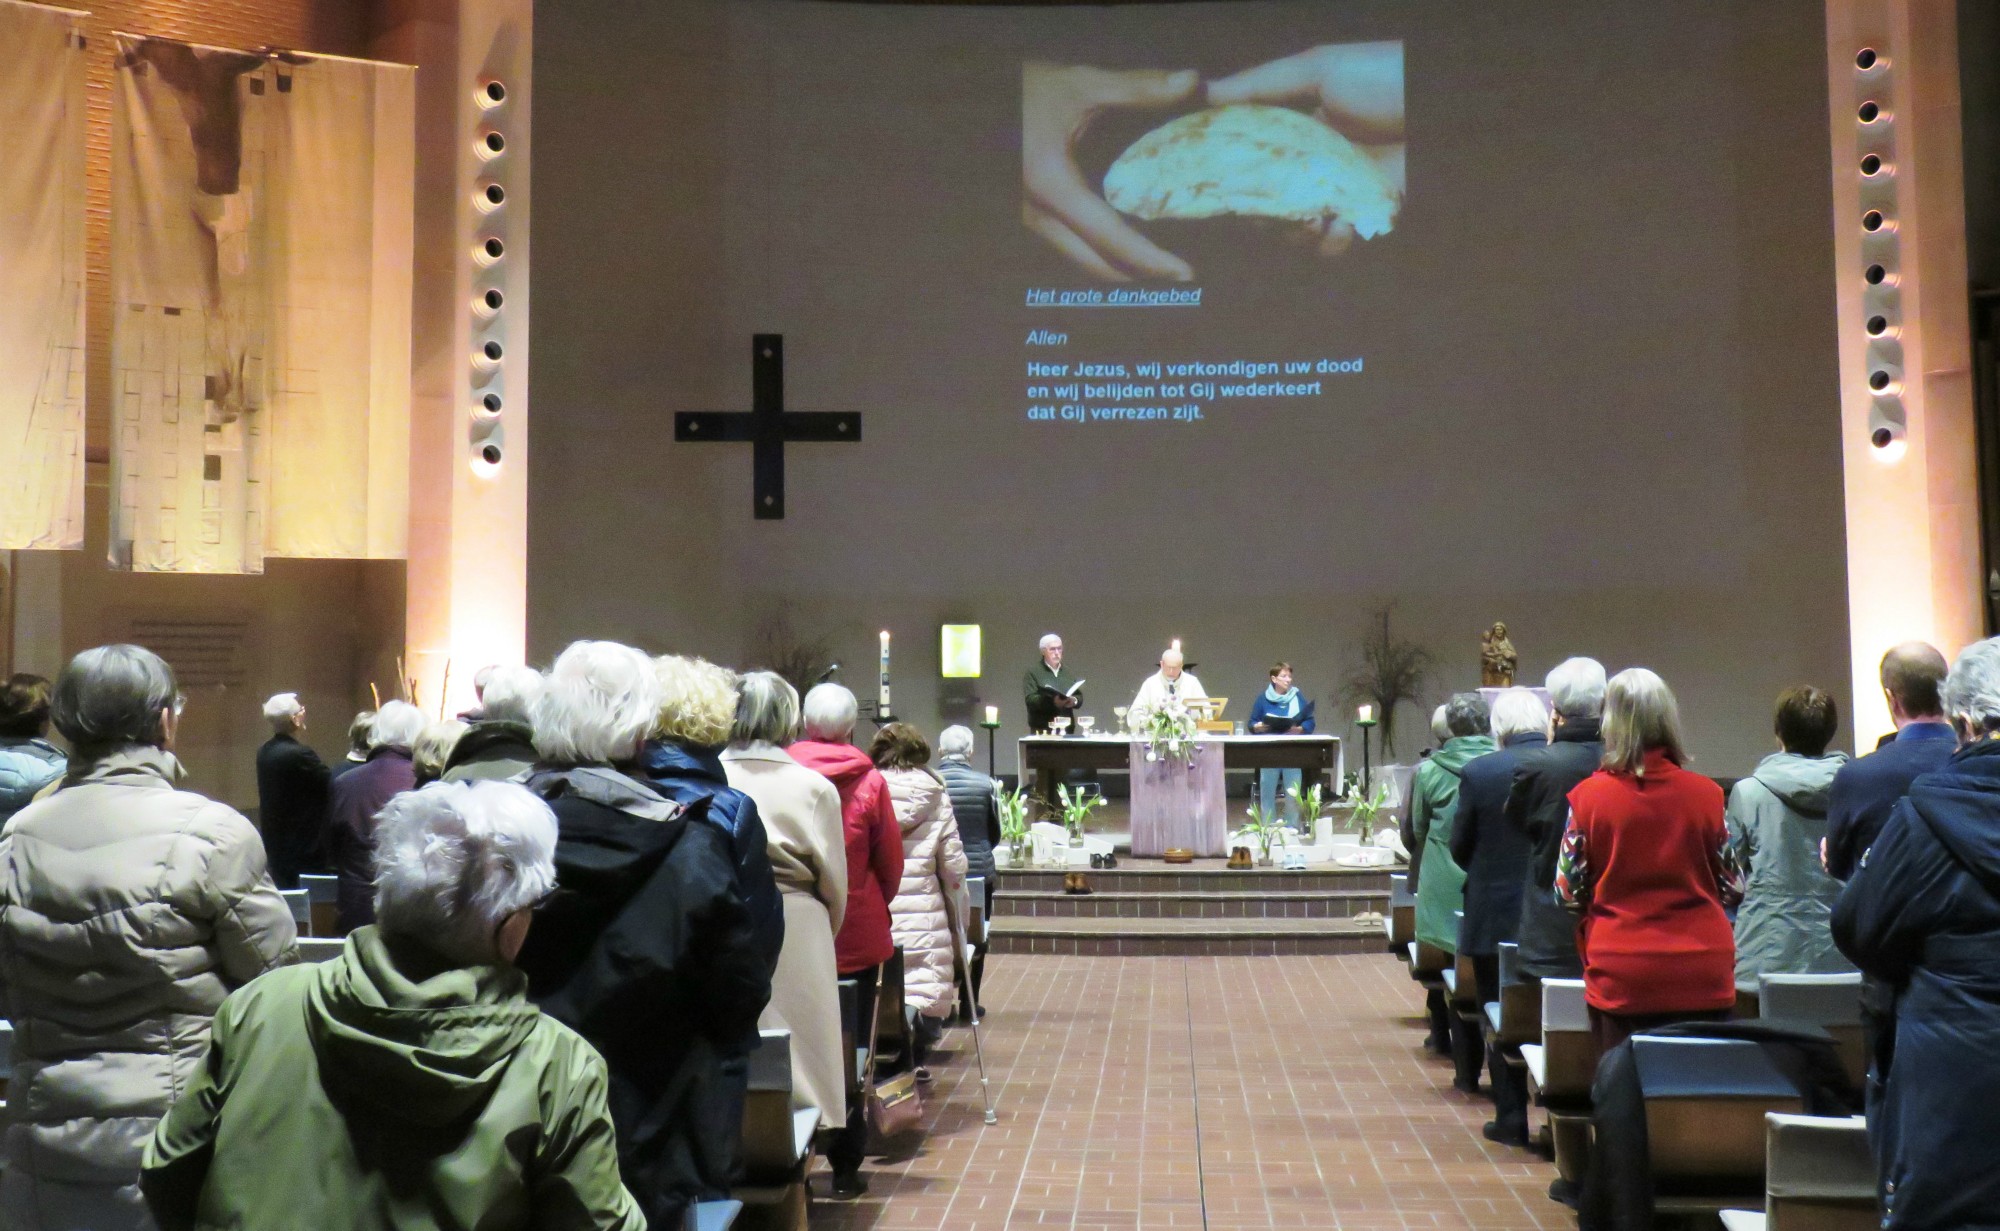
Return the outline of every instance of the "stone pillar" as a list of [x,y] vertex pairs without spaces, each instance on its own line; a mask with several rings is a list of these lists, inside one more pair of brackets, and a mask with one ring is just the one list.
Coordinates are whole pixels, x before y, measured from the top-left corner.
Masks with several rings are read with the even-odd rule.
[[1968,318],[1955,0],[1827,0],[1827,27],[1834,247],[1837,296],[1856,748],[1865,752],[1890,725],[1878,678],[1879,658],[1890,646],[1909,639],[1929,640],[1949,656],[1982,635],[1980,522]]
[[418,66],[418,104],[411,482],[405,666],[420,704],[431,713],[453,714],[471,704],[473,673],[487,663],[523,661],[526,617],[529,126],[532,0],[386,0],[371,53]]

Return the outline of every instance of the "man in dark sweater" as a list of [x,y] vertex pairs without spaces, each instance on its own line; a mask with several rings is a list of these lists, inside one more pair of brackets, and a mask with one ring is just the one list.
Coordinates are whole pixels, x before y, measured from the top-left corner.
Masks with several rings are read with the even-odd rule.
[[[1849,881],[1888,822],[1891,813],[1919,777],[1944,767],[1957,749],[1957,736],[1944,714],[1941,690],[1949,669],[1943,654],[1925,642],[1911,641],[1893,648],[1882,659],[1879,676],[1896,730],[1894,739],[1838,770],[1829,789],[1827,835],[1822,853],[1827,872],[1840,881]],[[1870,1058],[1870,1114],[1895,1051],[1896,988],[1864,974],[1862,1013]]]
[[1924,642],[1908,642],[1889,651],[1881,661],[1880,679],[1896,730],[1895,738],[1873,752],[1849,763],[1835,775],[1830,790],[1825,860],[1828,873],[1842,881],[1850,879],[1860,859],[1884,827],[1893,808],[1919,776],[1942,766],[1956,748],[1956,736],[1943,715],[1940,688],[1948,670],[1944,655]]
[[299,738],[305,729],[307,712],[295,693],[277,693],[266,702],[263,711],[275,734],[259,748],[256,764],[259,804],[258,822],[272,879],[280,889],[296,889],[301,872],[319,872],[325,869],[325,836],[329,799],[330,771],[313,748]]
[[[1593,658],[1574,657],[1558,665],[1545,679],[1552,705],[1552,738],[1546,746],[1524,750],[1518,759],[1504,813],[1505,823],[1524,835],[1532,849],[1525,875],[1517,936],[1520,977],[1530,983],[1549,978],[1581,978],[1582,966],[1577,950],[1575,917],[1555,901],[1553,876],[1569,813],[1568,793],[1598,769],[1602,759],[1601,720],[1607,683],[1605,668]],[[1510,1067],[1493,1057],[1496,1120],[1484,1127],[1489,1139],[1519,1146],[1527,1142],[1527,1091]]]

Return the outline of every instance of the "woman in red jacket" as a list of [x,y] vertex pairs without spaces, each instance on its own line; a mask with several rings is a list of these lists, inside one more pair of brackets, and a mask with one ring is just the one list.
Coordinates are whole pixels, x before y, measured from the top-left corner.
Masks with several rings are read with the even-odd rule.
[[1558,863],[1555,893],[1562,904],[1580,914],[1579,944],[1593,1035],[1602,1053],[1638,1032],[1673,1021],[1727,1018],[1735,1002],[1733,930],[1725,909],[1742,899],[1742,879],[1728,847],[1722,791],[1713,780],[1687,771],[1677,704],[1666,683],[1650,670],[1634,667],[1611,678],[1607,688],[1603,729],[1605,751],[1601,769],[1569,793],[1570,817]]
[[[795,761],[826,776],[836,788],[841,802],[848,872],[848,896],[844,919],[834,941],[839,974],[859,984],[853,1033],[858,1041],[870,1038],[876,1016],[876,995],[881,965],[894,955],[889,906],[900,886],[904,860],[902,837],[885,781],[868,754],[851,743],[859,708],[854,693],[839,684],[821,683],[806,693],[801,709],[802,738],[786,749]],[[851,1100],[846,1128],[836,1135],[827,1152],[836,1198],[854,1198],[867,1191],[860,1173],[866,1138],[864,1099]]]

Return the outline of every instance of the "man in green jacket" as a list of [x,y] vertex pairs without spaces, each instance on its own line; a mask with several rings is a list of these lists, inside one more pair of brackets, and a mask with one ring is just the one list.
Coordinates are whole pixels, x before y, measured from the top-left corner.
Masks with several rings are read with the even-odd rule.
[[526,997],[527,981],[513,966],[535,905],[554,887],[555,820],[546,805],[518,784],[440,783],[396,797],[381,814],[377,835],[377,924],[354,931],[341,955],[321,965],[285,968],[256,980],[226,1000],[216,1015],[207,1062],[159,1126],[145,1153],[141,1188],[162,1231],[319,1226],[354,1231],[414,1231],[445,1227],[644,1231],[644,1218],[620,1179],[604,1061],[577,1034],[540,1012]]
[[[1458,912],[1463,909],[1464,872],[1453,860],[1450,849],[1462,771],[1469,761],[1496,750],[1497,745],[1489,732],[1489,708],[1479,692],[1456,693],[1446,705],[1445,719],[1450,738],[1417,768],[1412,786],[1412,832],[1422,851],[1417,878],[1416,936],[1419,942],[1455,955],[1458,947]],[[1451,1014],[1442,993],[1433,991],[1429,1005],[1432,1031],[1429,1046],[1440,1053],[1450,1049]]]
[[1054,717],[1072,717],[1079,704],[1081,680],[1064,668],[1062,640],[1056,633],[1043,635],[1039,643],[1040,658],[1023,676],[1024,697],[1031,733],[1046,733]]

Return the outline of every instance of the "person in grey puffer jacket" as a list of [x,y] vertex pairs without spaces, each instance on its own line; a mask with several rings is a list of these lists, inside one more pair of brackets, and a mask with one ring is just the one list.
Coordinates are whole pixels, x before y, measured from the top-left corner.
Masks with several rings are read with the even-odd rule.
[[1828,798],[1834,776],[1848,759],[1844,753],[1825,751],[1839,726],[1835,699],[1817,688],[1791,688],[1779,698],[1775,726],[1782,750],[1763,759],[1751,777],[1738,782],[1731,793],[1726,816],[1731,845],[1746,875],[1745,897],[1735,921],[1736,978],[1743,983],[1764,974],[1844,973],[1854,968],[1835,947],[1830,928],[1831,910],[1842,888],[1822,867],[1819,851],[1827,830]]
[[296,956],[295,929],[289,908],[267,874],[262,840],[247,819],[226,805],[174,787],[182,768],[171,753],[181,704],[171,669],[159,657],[137,646],[113,645],[85,651],[72,660],[55,685],[50,707],[54,724],[76,753],[59,791],[22,809],[0,829],[0,1014],[14,1023],[13,1073],[0,1131],[0,1231],[146,1231],[154,1225],[138,1190],[142,1152],[158,1121],[201,1068],[214,1013],[228,994]]
[[45,739],[48,724],[50,683],[43,677],[24,673],[11,676],[0,689],[0,823],[55,786],[66,772],[67,758],[63,752]]

